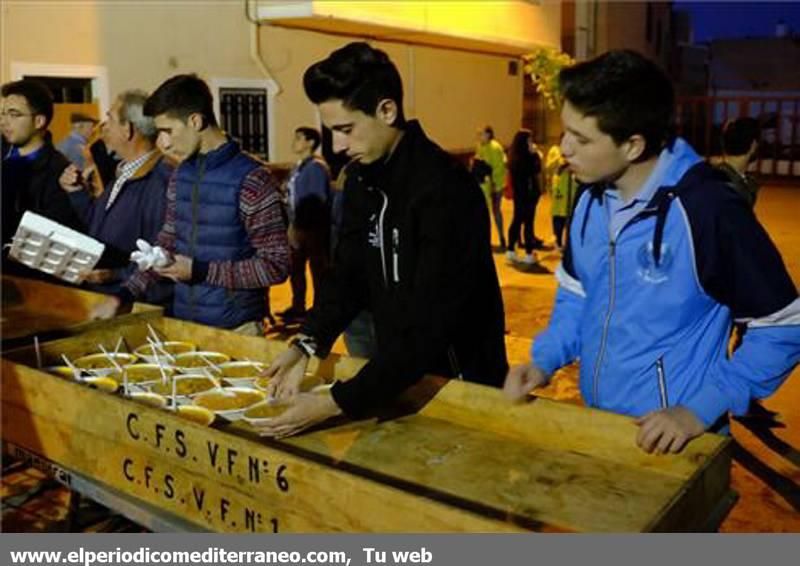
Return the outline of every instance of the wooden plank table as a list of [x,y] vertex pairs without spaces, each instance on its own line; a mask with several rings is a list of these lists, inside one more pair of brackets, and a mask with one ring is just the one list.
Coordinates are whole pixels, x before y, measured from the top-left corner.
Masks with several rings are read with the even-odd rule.
[[[354,423],[341,418],[299,436],[278,441],[258,438],[245,422],[204,428],[170,414],[36,370],[31,347],[6,353],[2,363],[2,439],[172,516],[208,530],[232,532],[501,532],[666,531],[703,529],[730,500],[730,440],[710,433],[695,440],[679,455],[648,455],[635,447],[636,426],[630,418],[541,399],[522,405],[509,405],[496,389],[428,376],[391,412]],[[111,348],[121,334],[133,346],[145,342],[148,321],[165,338],[193,341],[201,348],[225,352],[237,358],[267,361],[287,346],[282,343],[248,337],[145,313],[140,321],[111,321],[114,325],[42,345],[46,364],[65,352],[70,358],[97,349],[98,342]],[[346,379],[364,362],[333,355],[323,363],[312,362],[309,370],[328,379]]]

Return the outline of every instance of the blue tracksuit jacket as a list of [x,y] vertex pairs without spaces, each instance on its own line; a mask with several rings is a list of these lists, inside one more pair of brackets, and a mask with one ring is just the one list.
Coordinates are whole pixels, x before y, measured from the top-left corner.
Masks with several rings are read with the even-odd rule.
[[[613,234],[609,229],[608,187],[597,184],[584,192],[575,210],[564,259],[557,272],[559,283],[555,307],[547,329],[535,338],[531,353],[533,361],[548,374],[580,358],[580,390],[587,405],[636,417],[667,406],[681,405],[691,410],[709,427],[727,413],[744,414],[751,398],[763,398],[776,390],[800,359],[800,299],[775,246],[746,203],[680,138],[662,152],[659,165],[653,173],[657,187],[647,205]],[[726,351],[733,321],[748,325],[742,346],[729,358]]]

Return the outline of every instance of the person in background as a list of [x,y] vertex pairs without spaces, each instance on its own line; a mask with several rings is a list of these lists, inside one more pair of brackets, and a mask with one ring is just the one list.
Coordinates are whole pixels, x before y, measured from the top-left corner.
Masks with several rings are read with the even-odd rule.
[[145,293],[148,287],[163,277],[175,281],[173,317],[255,336],[263,335],[263,319],[266,313],[265,288],[285,281],[289,270],[289,248],[277,182],[262,162],[246,153],[220,129],[213,111],[213,99],[208,85],[195,75],[177,75],[164,82],[146,101],[143,114],[153,118],[159,137],[159,147],[178,160],[179,164],[168,186],[165,221],[156,241],[170,256],[172,261],[168,265],[136,273],[124,282],[119,293],[96,308],[94,315],[101,318],[113,316],[123,304],[128,304]]
[[68,158],[70,162],[82,172],[86,167],[86,155],[88,141],[92,136],[93,130],[99,121],[95,118],[81,112],[74,112],[70,115],[71,129],[69,135],[57,145],[57,149]]
[[[61,187],[68,193],[72,204],[87,224],[87,234],[106,245],[106,249],[96,269],[89,273],[86,280],[92,290],[109,294],[119,293],[123,282],[133,275],[137,266],[130,261],[130,253],[137,250],[136,240],[141,239],[154,243],[165,220],[167,188],[173,169],[155,147],[156,129],[152,118],[144,115],[143,108],[148,96],[146,92],[139,90],[130,90],[120,94],[110,108],[103,126],[103,138],[114,153],[122,159],[116,176],[96,198],[81,181],[85,179],[76,165],[70,165],[60,177]],[[142,300],[152,304],[171,305],[173,284],[167,281],[161,281],[148,289]]]
[[[362,309],[343,332],[342,336],[348,355],[366,359],[371,359],[377,355],[377,341],[372,313],[367,309]],[[343,165],[332,187],[331,226],[331,260],[335,262],[337,246],[342,228],[343,214],[344,187],[346,183],[348,165],[356,162],[352,161]]]
[[[59,185],[59,177],[69,165],[69,160],[54,147],[48,127],[53,117],[53,97],[48,88],[38,81],[28,79],[4,84],[1,91],[0,110],[0,131],[6,143],[2,163],[2,244],[10,244],[25,211],[30,211],[48,218],[70,228],[80,231],[84,230],[83,222],[70,204],[67,194],[62,191]],[[7,252],[3,251],[4,270],[31,276],[31,271],[16,263],[6,263]]]
[[108,146],[106,139],[106,134],[108,130],[102,122],[98,127],[96,136],[90,140],[88,151],[90,162],[90,167],[93,167],[93,175],[96,179],[96,183],[101,190],[111,182],[116,177],[117,169],[121,160]]
[[717,168],[726,175],[730,185],[751,207],[755,206],[759,186],[756,180],[747,171],[749,165],[757,158],[758,144],[761,135],[759,122],[755,118],[747,117],[742,117],[726,123],[722,135],[723,161]]
[[520,237],[520,228],[522,227],[524,239],[525,255],[519,262],[524,265],[529,266],[538,263],[534,254],[535,242],[534,223],[536,207],[541,195],[539,180],[541,169],[541,159],[538,153],[534,149],[531,131],[523,128],[515,134],[510,151],[510,158],[508,167],[513,194],[514,212],[508,235],[507,261],[512,264],[518,261],[515,249]]
[[493,217],[498,234],[501,250],[505,252],[507,244],[504,231],[503,217],[501,207],[506,175],[506,155],[502,144],[496,140],[493,128],[487,125],[479,133],[479,141],[475,154],[475,160],[486,164],[491,172],[485,176],[481,185],[487,203],[487,207]]
[[[580,359],[580,393],[587,406],[635,417],[638,428],[636,443],[645,452],[677,452],[706,431],[727,432],[729,414],[744,414],[752,398],[763,398],[775,392],[800,360],[800,298],[778,252],[751,209],[683,139],[674,137],[675,98],[671,81],[656,63],[631,50],[609,52],[561,71],[559,81],[564,102],[561,114],[565,134],[562,140],[562,155],[579,181],[589,185],[578,201],[561,265],[556,272],[559,284],[555,304],[547,328],[533,340],[530,363],[511,368],[504,389],[511,399],[521,399],[532,389],[546,383],[557,369]],[[728,357],[729,331],[734,320],[746,322],[748,330],[739,349]]]
[[[722,134],[723,161],[716,167],[725,177],[729,185],[751,208],[755,207],[758,192],[760,188],[758,182],[748,171],[748,166],[757,159],[758,145],[761,135],[759,120],[749,117],[741,117],[725,123]],[[735,323],[733,329],[733,338],[732,349],[736,350],[741,346],[743,337],[747,330],[747,325],[742,323]],[[751,410],[754,409],[755,401],[751,405]]]
[[545,178],[548,180],[552,178],[556,171],[563,162],[563,160],[560,148],[560,140],[559,143],[554,143],[548,150],[544,162],[544,170]]
[[579,190],[578,184],[567,163],[562,158],[560,163],[555,168],[551,180],[551,204],[552,226],[557,248],[563,251],[565,230],[573,213]]
[[315,154],[321,143],[321,135],[315,128],[301,127],[296,129],[292,149],[299,159],[289,175],[287,183],[287,206],[289,225],[289,242],[291,249],[292,266],[290,279],[292,290],[292,302],[289,308],[278,314],[286,322],[301,320],[306,315],[306,267],[309,263],[315,293],[319,290],[320,280],[330,263],[331,207],[331,192],[329,172],[325,162]]

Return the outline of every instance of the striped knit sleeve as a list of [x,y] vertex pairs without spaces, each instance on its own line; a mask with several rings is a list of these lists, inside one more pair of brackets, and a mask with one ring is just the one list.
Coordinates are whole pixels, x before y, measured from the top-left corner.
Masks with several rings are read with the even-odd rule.
[[286,226],[277,182],[267,168],[259,167],[245,177],[240,194],[239,212],[255,254],[252,258],[236,261],[210,261],[206,280],[209,284],[233,289],[262,288],[281,283],[287,279],[289,271],[289,250]]

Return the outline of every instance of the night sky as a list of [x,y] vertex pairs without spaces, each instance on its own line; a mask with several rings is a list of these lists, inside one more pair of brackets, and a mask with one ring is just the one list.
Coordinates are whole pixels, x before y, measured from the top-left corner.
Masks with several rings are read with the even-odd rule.
[[776,23],[781,19],[788,24],[791,33],[800,34],[800,2],[708,2],[674,0],[674,10],[685,10],[690,11],[695,42],[703,42],[718,38],[774,36]]

